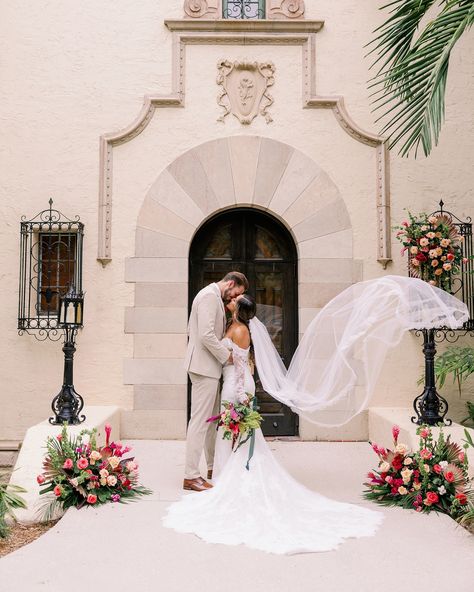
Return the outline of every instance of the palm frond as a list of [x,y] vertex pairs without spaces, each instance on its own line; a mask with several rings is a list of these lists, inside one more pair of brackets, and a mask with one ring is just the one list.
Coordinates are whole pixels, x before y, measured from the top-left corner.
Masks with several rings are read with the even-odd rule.
[[433,144],[437,145],[445,114],[444,101],[449,62],[452,49],[463,34],[474,23],[474,0],[446,0],[441,2],[443,7],[435,18],[429,22],[415,41],[414,37],[422,18],[435,0],[398,0],[388,6],[394,5],[394,13],[380,28],[381,34],[372,41],[374,47],[371,52],[380,54],[372,65],[380,67],[370,87],[375,89],[373,96],[374,111],[382,111],[380,119],[389,119],[380,132],[388,135],[390,149],[403,140],[400,154],[406,156],[414,147],[416,156],[420,145],[427,156],[431,151]]

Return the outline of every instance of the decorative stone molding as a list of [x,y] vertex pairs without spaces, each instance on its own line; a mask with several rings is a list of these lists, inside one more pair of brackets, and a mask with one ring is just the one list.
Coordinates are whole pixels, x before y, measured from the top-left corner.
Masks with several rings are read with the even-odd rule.
[[267,0],[267,15],[269,19],[285,18],[290,19],[303,18],[305,10],[305,6],[303,0]]
[[317,94],[315,80],[316,33],[324,26],[324,21],[302,20],[252,20],[248,21],[187,19],[189,20],[166,20],[165,24],[172,33],[173,60],[172,69],[172,93],[167,96],[156,95],[145,96],[143,108],[135,121],[120,132],[103,135],[100,140],[99,246],[98,259],[104,265],[111,261],[112,199],[112,147],[134,139],[147,126],[153,115],[155,108],[184,106],[185,90],[185,55],[186,45],[198,44],[203,45],[221,44],[226,45],[301,45],[303,58],[303,108],[326,108],[331,109],[342,128],[350,137],[374,148],[376,153],[376,201],[378,228],[377,259],[385,267],[391,259],[390,224],[389,154],[383,137],[363,130],[352,121],[345,108],[342,96],[322,96]]
[[275,68],[272,62],[265,62],[259,63],[255,62],[220,60],[217,67],[219,72],[216,83],[223,87],[218,96],[217,102],[224,109],[224,113],[217,120],[224,122],[226,116],[231,112],[243,124],[250,124],[259,112],[265,119],[268,124],[273,120],[267,110],[273,103],[273,98],[268,91],[268,87],[274,85],[274,74]]
[[193,18],[213,18],[217,19],[221,17],[221,4],[220,0],[185,0],[183,8],[186,17]]

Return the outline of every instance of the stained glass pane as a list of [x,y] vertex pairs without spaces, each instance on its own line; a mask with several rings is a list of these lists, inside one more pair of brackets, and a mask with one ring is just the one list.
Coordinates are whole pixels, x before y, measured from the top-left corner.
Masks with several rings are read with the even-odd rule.
[[265,0],[223,0],[223,19],[265,19]]
[[204,258],[221,259],[231,259],[232,255],[231,246],[232,248],[231,225],[227,225],[217,229],[217,230],[211,238],[207,246],[204,256]]
[[256,229],[256,248],[255,259],[282,259],[281,253],[278,245],[276,241],[271,234],[261,227],[257,226]]

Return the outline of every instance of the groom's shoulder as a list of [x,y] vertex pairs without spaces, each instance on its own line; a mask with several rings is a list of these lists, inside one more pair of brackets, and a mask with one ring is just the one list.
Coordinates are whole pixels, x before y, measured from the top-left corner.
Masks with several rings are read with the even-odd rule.
[[209,284],[200,290],[197,294],[194,301],[198,301],[206,298],[217,298],[217,293],[215,289],[216,284]]

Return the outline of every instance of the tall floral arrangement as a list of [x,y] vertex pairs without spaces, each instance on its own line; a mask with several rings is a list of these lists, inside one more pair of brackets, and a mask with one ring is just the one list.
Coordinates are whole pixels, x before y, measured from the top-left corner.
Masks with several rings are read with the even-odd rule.
[[401,226],[396,227],[397,231],[396,237],[403,244],[402,253],[408,252],[410,273],[413,277],[419,278],[447,291],[451,290],[452,276],[460,273],[461,265],[468,261],[463,256],[462,245],[463,237],[458,232],[450,216],[445,213],[440,213],[429,216],[424,213],[415,216],[408,211],[409,221],[404,221]]
[[[58,505],[63,511],[73,506],[78,508],[110,502],[124,502],[138,496],[151,494],[150,490],[138,484],[138,465],[132,457],[124,457],[132,449],[119,442],[110,442],[111,426],[106,424],[106,445],[101,447],[97,446],[96,437],[96,430],[83,430],[77,437],[69,436],[66,425],[56,437],[48,437],[46,444],[47,451],[43,463],[43,472],[37,476],[37,481],[41,488],[40,495],[52,492],[55,498],[47,504],[46,517],[50,516]],[[84,441],[86,435],[89,441]]]
[[382,505],[396,505],[421,512],[437,511],[448,514],[456,519],[460,519],[473,508],[474,500],[474,492],[471,488],[468,473],[468,460],[465,450],[445,436],[441,428],[438,438],[434,439],[431,429],[427,426],[418,427],[419,447],[418,451],[410,451],[406,445],[398,442],[399,428],[395,425],[392,430],[394,442],[393,450],[383,448],[374,443],[370,443],[379,460],[377,468],[368,473],[368,480],[365,484],[367,488],[364,494],[366,498]]

